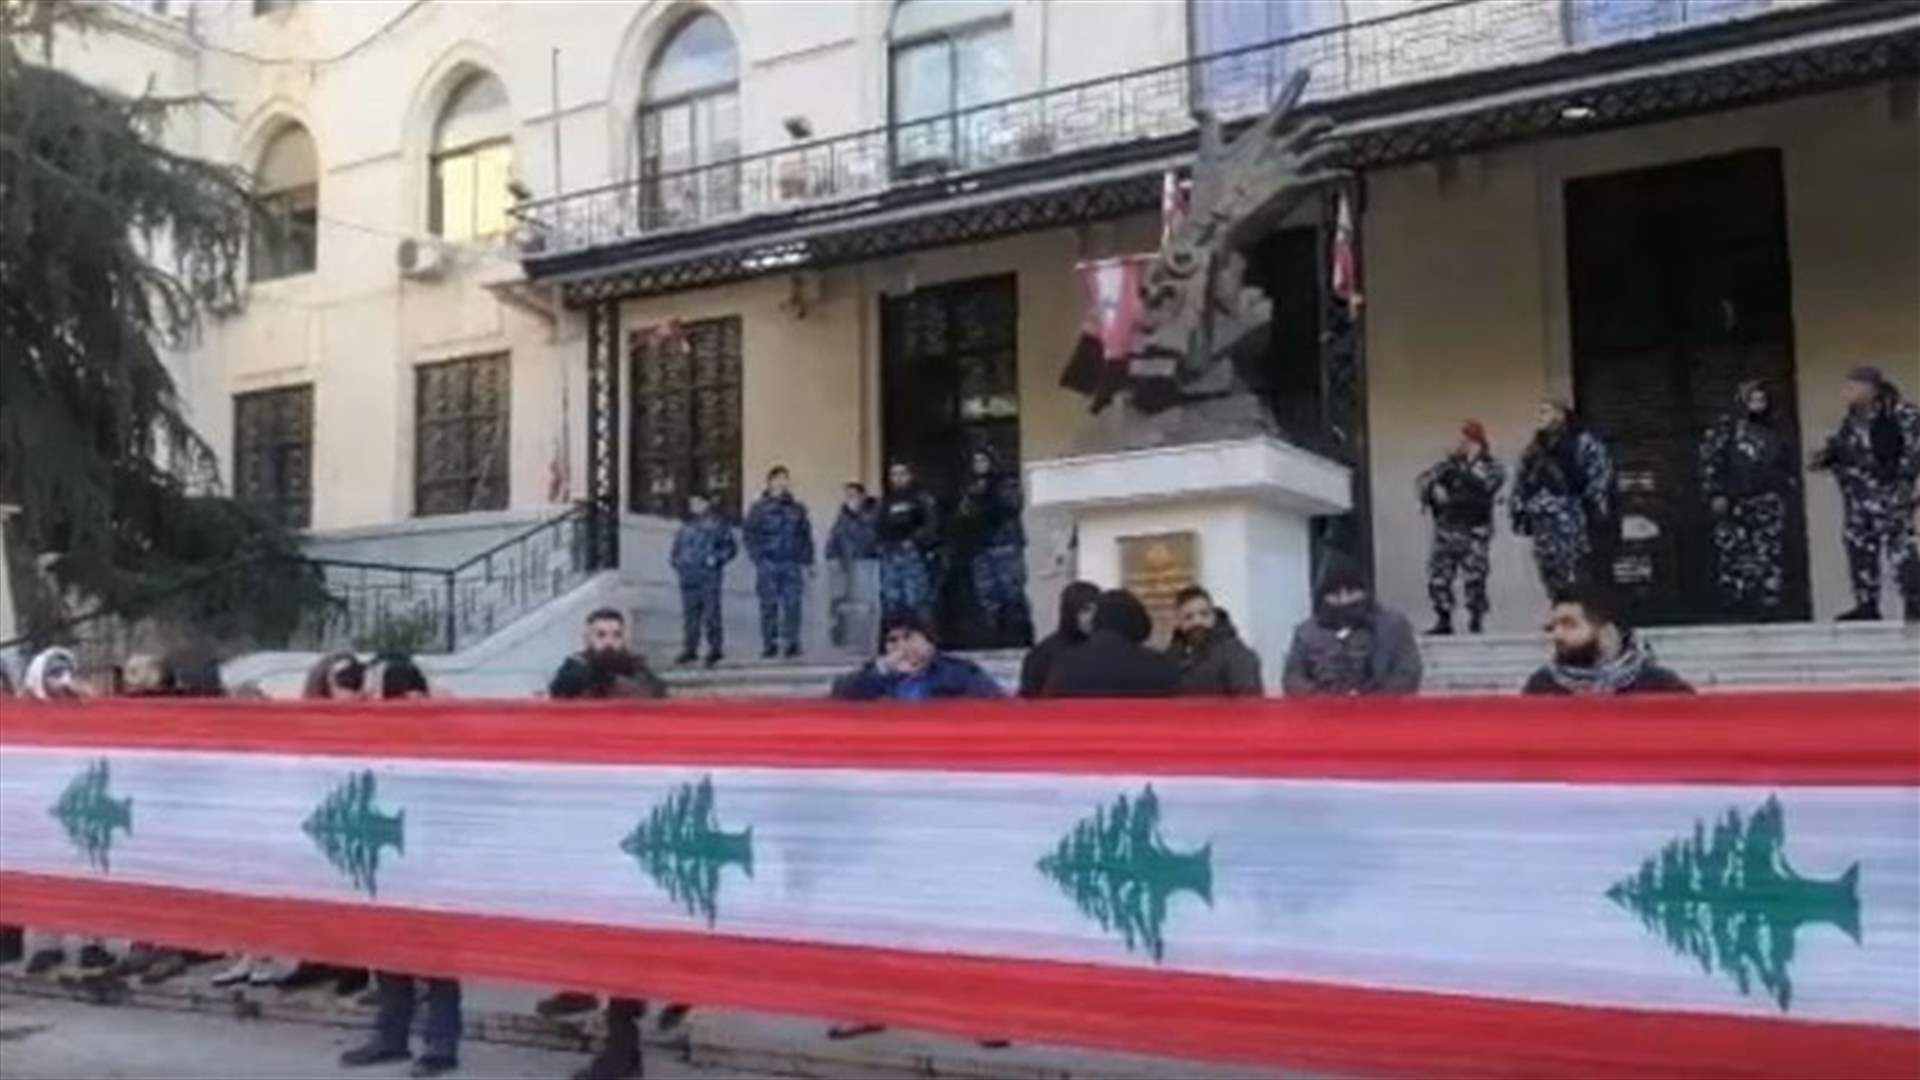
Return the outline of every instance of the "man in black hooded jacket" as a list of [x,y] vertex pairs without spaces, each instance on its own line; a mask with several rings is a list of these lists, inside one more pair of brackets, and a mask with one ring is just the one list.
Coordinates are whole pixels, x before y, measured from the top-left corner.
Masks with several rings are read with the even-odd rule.
[[1064,587],[1060,596],[1058,629],[1031,648],[1022,662],[1018,696],[1025,698],[1035,698],[1043,696],[1055,662],[1065,651],[1086,641],[1091,632],[1092,616],[1100,596],[1100,588],[1090,582],[1076,581]]
[[1166,655],[1144,646],[1152,631],[1151,617],[1138,599],[1122,589],[1103,592],[1095,606],[1092,631],[1087,641],[1066,650],[1055,660],[1044,696],[1062,698],[1108,698],[1173,696],[1179,692],[1180,670]]

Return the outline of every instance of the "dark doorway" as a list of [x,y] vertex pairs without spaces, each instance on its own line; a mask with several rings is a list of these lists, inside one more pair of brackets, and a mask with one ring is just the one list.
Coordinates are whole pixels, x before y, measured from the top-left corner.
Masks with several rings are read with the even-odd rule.
[[[1623,537],[1608,569],[1642,624],[1723,622],[1715,590],[1711,522],[1700,492],[1698,446],[1708,426],[1730,409],[1740,381],[1763,378],[1772,389],[1777,422],[1799,457],[1800,436],[1796,397],[1781,157],[1776,149],[1758,149],[1712,158],[1567,182],[1565,204],[1574,379],[1578,408],[1607,441],[1618,460]],[[1809,610],[1803,499],[1791,498],[1786,539],[1785,616],[1804,620]]]
[[[885,462],[905,461],[939,501],[943,515],[951,521],[974,447],[989,446],[1006,469],[1020,467],[1019,395],[1016,341],[1018,320],[1016,277],[1008,275],[950,283],[884,299],[882,310],[882,436]],[[950,556],[935,567],[941,637],[953,647],[990,645],[978,624],[969,574]]]

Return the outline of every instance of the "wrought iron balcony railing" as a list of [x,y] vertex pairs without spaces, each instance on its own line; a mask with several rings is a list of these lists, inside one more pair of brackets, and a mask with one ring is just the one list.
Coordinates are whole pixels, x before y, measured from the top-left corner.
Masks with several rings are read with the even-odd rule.
[[[540,259],[766,214],[824,215],[861,206],[882,193],[1074,153],[1166,138],[1191,131],[1199,107],[1228,120],[1260,113],[1297,69],[1311,70],[1306,100],[1322,102],[1474,71],[1541,61],[1564,53],[1824,0],[1436,0],[1425,4],[1183,61],[1050,89],[958,111],[638,178],[519,205],[518,240],[525,258]],[[806,256],[798,251],[768,257],[798,262]]]

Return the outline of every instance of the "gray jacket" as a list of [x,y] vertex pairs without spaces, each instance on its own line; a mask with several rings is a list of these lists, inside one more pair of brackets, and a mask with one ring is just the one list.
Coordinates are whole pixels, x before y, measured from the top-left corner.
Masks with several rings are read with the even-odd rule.
[[1283,672],[1283,690],[1286,696],[1412,694],[1418,691],[1422,676],[1422,660],[1412,626],[1403,614],[1376,606],[1367,624],[1343,634],[1329,629],[1311,618],[1297,626]]
[[1260,696],[1264,693],[1259,656],[1241,641],[1227,613],[1223,610],[1218,613],[1218,622],[1212,631],[1198,640],[1189,640],[1177,635],[1168,653],[1181,667],[1181,694],[1193,696]]

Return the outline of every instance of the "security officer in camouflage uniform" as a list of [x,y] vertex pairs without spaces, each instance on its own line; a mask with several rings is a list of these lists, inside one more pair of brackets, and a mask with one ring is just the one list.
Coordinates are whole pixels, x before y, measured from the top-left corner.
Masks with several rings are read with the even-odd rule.
[[880,558],[882,624],[902,613],[914,614],[924,624],[932,624],[934,615],[933,561],[938,549],[940,533],[939,508],[932,495],[919,486],[909,465],[895,461],[887,471],[888,486],[877,524]]
[[982,446],[970,455],[970,477],[955,515],[955,546],[967,556],[975,599],[987,631],[996,647],[1025,646],[1032,644],[1031,615],[1026,590],[1025,537],[1022,519],[1024,503],[1019,476],[1001,467],[991,450]]
[[1920,480],[1920,409],[1907,402],[1877,367],[1861,366],[1849,372],[1843,393],[1849,410],[1841,424],[1812,462],[1813,469],[1833,471],[1844,502],[1843,536],[1856,606],[1839,618],[1844,621],[1880,619],[1882,558],[1898,566],[1908,621],[1920,620],[1920,596],[1915,596],[1917,581],[1914,522],[1916,480]]
[[1514,533],[1532,538],[1535,560],[1543,584],[1550,596],[1588,579],[1595,548],[1595,531],[1615,527],[1615,467],[1605,444],[1579,421],[1567,402],[1550,399],[1539,404],[1539,429],[1521,457],[1510,509]]
[[747,551],[757,570],[757,587],[764,659],[784,653],[789,658],[800,654],[799,633],[804,576],[811,570],[815,558],[814,539],[807,510],[791,493],[789,469],[778,465],[768,472],[765,490],[752,506],[742,528]]
[[683,649],[675,662],[682,664],[690,663],[696,658],[703,629],[708,643],[707,664],[710,668],[722,659],[724,636],[720,609],[724,566],[736,557],[737,549],[731,525],[720,515],[706,496],[696,493],[689,495],[689,517],[675,535],[669,560],[680,584],[683,613]]
[[1454,577],[1462,575],[1471,633],[1482,633],[1489,605],[1487,589],[1495,501],[1506,480],[1506,469],[1491,455],[1483,424],[1470,418],[1462,427],[1460,441],[1453,453],[1421,474],[1416,483],[1423,509],[1434,516],[1434,529],[1428,564],[1428,590],[1438,619],[1429,634],[1450,636],[1453,632]]
[[1699,448],[1702,493],[1712,517],[1712,536],[1716,557],[1716,585],[1725,612],[1749,621],[1774,621],[1779,618],[1785,583],[1785,528],[1788,500],[1797,482],[1797,466],[1791,446],[1775,427],[1768,388],[1760,380],[1741,382],[1735,396],[1735,410],[1709,428]]

